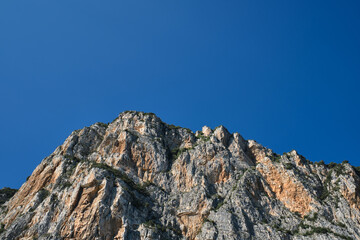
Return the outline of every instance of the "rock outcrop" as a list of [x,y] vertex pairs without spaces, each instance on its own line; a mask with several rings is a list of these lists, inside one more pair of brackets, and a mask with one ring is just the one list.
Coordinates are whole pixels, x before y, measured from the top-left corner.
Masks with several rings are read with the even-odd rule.
[[360,175],[357,169],[345,162],[338,164],[311,163],[295,151],[279,155],[252,140],[244,140],[239,133],[230,134],[225,127],[221,126],[213,130],[206,126],[195,134],[191,130],[167,124],[151,113],[128,111],[120,114],[111,124],[98,123],[73,132],[50,156],[46,157],[14,196],[0,207],[0,239],[170,239],[356,239],[360,239]]

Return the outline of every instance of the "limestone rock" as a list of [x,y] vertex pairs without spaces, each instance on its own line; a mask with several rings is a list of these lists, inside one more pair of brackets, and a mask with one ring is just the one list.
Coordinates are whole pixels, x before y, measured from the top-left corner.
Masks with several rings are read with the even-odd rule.
[[216,128],[214,132],[214,136],[225,146],[229,145],[228,144],[229,138],[230,140],[231,135],[228,131],[224,126],[220,126]]
[[212,129],[206,126],[203,126],[202,131],[203,135],[207,137],[211,135],[212,133]]
[[98,123],[73,132],[51,155],[45,158],[14,196],[5,198],[0,194],[3,203],[0,207],[0,239],[92,239],[96,240],[121,239],[262,239],[360,239],[360,171],[347,163],[335,164],[312,163],[294,151],[279,155],[252,140],[244,140],[239,133],[230,134],[223,125],[213,130],[205,126],[194,134],[191,130],[164,123],[155,114],[131,111],[121,113],[111,124]]

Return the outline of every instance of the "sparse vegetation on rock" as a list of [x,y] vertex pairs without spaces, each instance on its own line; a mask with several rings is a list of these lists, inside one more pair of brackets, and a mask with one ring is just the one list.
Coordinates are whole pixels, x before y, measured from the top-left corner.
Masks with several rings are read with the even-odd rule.
[[0,189],[0,239],[124,239],[189,239],[193,240],[210,239],[290,239],[360,239],[359,225],[360,219],[360,167],[353,167],[346,161],[340,164],[319,162],[314,164],[293,150],[280,155],[252,140],[245,140],[238,133],[230,134],[223,125],[213,129],[205,126],[194,134],[190,129],[164,123],[153,113],[127,111],[122,113],[110,124],[98,123],[74,132],[49,157],[45,158],[15,195],[16,190]]

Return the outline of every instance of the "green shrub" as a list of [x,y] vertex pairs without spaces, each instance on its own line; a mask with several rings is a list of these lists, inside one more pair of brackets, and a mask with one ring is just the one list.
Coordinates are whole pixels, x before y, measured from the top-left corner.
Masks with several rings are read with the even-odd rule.
[[145,222],[144,221],[144,225],[148,227],[155,227],[155,222],[153,220],[149,220]]
[[50,202],[53,203],[54,203],[58,202],[58,198],[57,194],[52,194],[50,198]]
[[210,139],[210,137],[208,136],[204,136],[202,132],[199,132],[201,133],[197,135],[196,138],[205,142],[209,141]]
[[293,169],[294,165],[291,163],[284,163],[285,170],[286,168],[288,170]]
[[222,202],[218,204],[217,205],[214,210],[215,211],[219,210],[225,203],[226,202]]
[[344,171],[344,166],[340,164],[336,165],[333,169],[336,174],[337,177],[341,176],[339,175],[343,175],[345,174]]
[[2,196],[0,200],[0,205],[4,203],[9,199],[18,191],[17,189],[13,189],[6,187],[2,189],[0,189],[0,195]]
[[326,165],[324,161],[325,160],[321,160],[318,162],[316,162],[316,165],[321,165],[325,166]]
[[172,124],[167,126],[169,127],[167,128],[172,129],[180,129],[181,127],[180,126],[176,126]]
[[316,233],[317,234],[332,234],[340,238],[347,240],[353,240],[353,238],[334,232],[331,230],[327,228],[319,227],[310,226],[311,228],[311,230],[303,234],[303,236],[308,236],[312,235]]
[[5,226],[2,222],[0,225],[0,234],[4,232],[5,232]]
[[126,114],[129,113],[135,113],[137,111],[131,110],[127,110],[123,112]]
[[132,188],[136,190],[140,193],[144,195],[148,195],[150,194],[146,191],[146,187],[148,186],[144,186],[140,184],[135,184],[132,179],[130,179],[127,175],[116,169],[115,169],[104,163],[101,163],[93,162],[91,167],[103,169],[110,173],[114,176],[121,179],[122,180],[128,185]]
[[76,164],[82,161],[82,160],[74,156],[67,154],[63,156],[65,157],[65,158],[72,161],[73,162],[77,163]]
[[297,217],[301,218],[301,216],[300,212],[296,212],[298,211],[294,212],[294,213]]
[[98,122],[97,124],[101,126],[102,127],[107,128],[109,124],[108,123]]
[[289,235],[293,235],[295,233],[292,231],[281,227],[279,223],[279,225],[277,224],[272,224],[271,227],[277,231],[279,231]]
[[334,235],[343,239],[348,240],[353,240],[353,238],[351,237],[340,234],[333,232]]
[[328,197],[330,193],[329,194],[328,188],[332,178],[332,174],[333,170],[330,170],[327,175],[324,182],[322,189],[322,192],[320,196],[320,200],[324,200]]
[[307,219],[309,221],[316,221],[318,217],[318,213],[316,211],[311,218],[309,215],[308,215],[303,218]]
[[315,234],[315,233],[322,234],[332,233],[332,231],[330,229],[321,227],[315,227],[311,226],[311,230],[303,234],[305,236],[309,236]]
[[61,188],[63,189],[68,188],[72,186],[72,183],[68,182],[70,181],[65,181],[65,182],[61,184]]
[[344,228],[346,228],[346,225],[344,223],[338,222],[334,224],[338,225],[337,226]]
[[270,159],[274,162],[280,162],[281,156],[275,153],[274,154],[270,156]]
[[145,222],[144,225],[151,228],[154,228],[162,232],[166,232],[167,229],[174,231],[176,233],[175,231],[178,231],[174,228],[170,227],[166,227],[161,224],[156,223],[154,220],[149,220]]
[[145,116],[150,116],[152,117],[157,116],[155,114],[151,112],[144,113]]
[[333,168],[333,167],[337,166],[337,163],[332,162],[331,161],[328,165],[329,168]]
[[43,188],[39,190],[38,193],[40,201],[40,202],[44,201],[49,195],[51,193],[47,190]]
[[171,155],[173,160],[176,160],[180,155],[188,150],[187,148],[176,148],[171,151]]
[[335,185],[335,188],[334,186],[332,190],[335,191],[339,191],[340,190],[340,186],[339,185]]
[[200,139],[205,142],[206,142],[210,141],[210,137],[208,136],[201,136],[201,138]]

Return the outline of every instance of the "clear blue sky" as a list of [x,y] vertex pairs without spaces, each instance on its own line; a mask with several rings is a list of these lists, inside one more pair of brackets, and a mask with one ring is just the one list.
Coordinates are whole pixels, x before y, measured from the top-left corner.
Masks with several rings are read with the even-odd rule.
[[360,69],[360,1],[306,0],[302,1],[206,0],[184,0],[178,1],[160,0],[98,1],[88,0],[36,1],[20,0],[16,1],[4,0],[0,2],[0,105],[1,109],[0,128],[1,133],[0,146],[0,187],[7,186],[18,188],[44,157],[50,154],[72,131],[99,121],[110,122],[123,110],[136,110],[156,113],[165,122],[197,130],[206,125],[213,127],[222,124],[233,132],[238,132],[248,139],[253,139],[279,153],[295,149],[312,161],[340,162],[345,159],[354,165],[359,165]]

